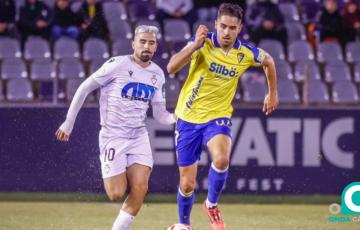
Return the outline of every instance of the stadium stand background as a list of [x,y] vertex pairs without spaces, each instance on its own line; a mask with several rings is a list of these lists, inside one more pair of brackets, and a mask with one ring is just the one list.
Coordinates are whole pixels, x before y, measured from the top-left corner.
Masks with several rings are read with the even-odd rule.
[[[0,96],[1,104],[8,105],[20,102],[33,104],[66,103],[72,99],[78,85],[107,59],[111,56],[128,54],[132,52],[131,46],[132,32],[135,26],[141,23],[158,25],[163,30],[159,37],[159,48],[153,60],[162,67],[167,77],[167,99],[170,106],[174,106],[182,84],[185,80],[187,75],[187,68],[174,75],[167,75],[166,66],[171,55],[183,47],[200,23],[207,24],[213,32],[214,10],[218,1],[208,4],[204,1],[195,1],[193,10],[198,17],[191,27],[188,20],[180,18],[168,19],[160,22],[156,21],[157,15],[156,1],[129,0],[125,1],[113,1],[108,0],[102,1],[103,15],[110,34],[104,39],[90,37],[81,43],[68,37],[62,37],[55,41],[33,36],[21,43],[21,34],[15,37],[0,36],[0,55],[1,65]],[[300,105],[314,105],[322,107],[341,105],[359,105],[360,66],[360,43],[357,39],[344,43],[320,41],[320,33],[318,29],[311,30],[323,6],[321,1],[302,0],[298,1],[287,1],[279,0],[277,6],[283,16],[283,25],[287,32],[286,43],[271,39],[261,39],[257,45],[266,50],[274,57],[277,67],[279,94],[281,104]],[[235,107],[243,103],[253,104],[261,103],[266,92],[266,80],[261,70],[254,69],[247,72],[241,79],[234,102]],[[252,38],[250,21],[248,15],[257,1],[237,1],[246,9],[245,18],[245,26],[240,36],[244,42]],[[82,1],[73,0],[70,8],[77,13],[81,7]],[[16,20],[20,17],[20,7],[24,0],[16,0]],[[54,8],[55,0],[43,1],[50,9]],[[96,103],[97,93],[88,98],[88,103]],[[341,13],[346,3],[338,0]]]

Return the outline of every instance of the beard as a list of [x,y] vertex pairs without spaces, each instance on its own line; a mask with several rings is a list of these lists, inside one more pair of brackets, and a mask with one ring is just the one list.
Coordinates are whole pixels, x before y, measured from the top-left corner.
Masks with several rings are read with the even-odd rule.
[[139,54],[139,59],[143,62],[148,62],[150,61],[152,57],[152,53],[148,52],[141,52],[140,56]]

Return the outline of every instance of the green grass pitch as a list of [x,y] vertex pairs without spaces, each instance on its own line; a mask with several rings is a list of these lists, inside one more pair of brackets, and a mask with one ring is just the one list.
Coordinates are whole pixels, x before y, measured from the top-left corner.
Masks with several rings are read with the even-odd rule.
[[[100,230],[111,229],[112,223],[118,212],[120,207],[120,203],[101,202],[57,201],[0,201],[0,230],[46,230],[51,229],[58,230]],[[327,204],[255,204],[245,203],[231,204],[228,203],[220,205],[221,211],[227,225],[227,230],[258,229],[315,229],[317,230],[360,229],[360,223],[331,223],[326,220],[329,217]],[[145,203],[140,213],[132,226],[131,230],[163,230],[170,225],[177,222],[177,208],[175,203]],[[192,223],[195,230],[210,230],[207,218],[202,212],[200,204],[196,204],[193,209],[192,216]]]

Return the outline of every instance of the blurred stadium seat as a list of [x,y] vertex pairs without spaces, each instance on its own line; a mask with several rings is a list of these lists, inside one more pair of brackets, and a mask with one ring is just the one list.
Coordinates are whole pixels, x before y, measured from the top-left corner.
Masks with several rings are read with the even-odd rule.
[[188,24],[185,20],[177,19],[168,19],[164,20],[164,37],[165,41],[170,42],[178,42],[187,41],[189,40],[191,36],[191,32],[190,28]]
[[320,80],[314,80],[308,83],[308,91],[307,93],[308,97],[307,99],[310,104],[325,104],[329,103],[329,93],[328,93],[326,85]]
[[105,61],[105,60],[101,58],[96,58],[98,59],[92,59],[89,66],[88,75],[90,75],[99,69]]
[[62,37],[54,43],[54,59],[57,60],[64,58],[80,58],[80,51],[78,43],[74,40],[66,37]]
[[341,47],[338,43],[334,42],[324,42],[319,44],[317,52],[317,59],[319,63],[334,62],[338,62],[343,60],[343,57]]
[[294,62],[303,61],[314,60],[314,53],[309,43],[305,41],[298,41],[300,40],[291,42],[288,48],[288,58],[289,62],[293,63]]
[[354,70],[354,82],[359,83],[360,83],[360,62],[359,62],[355,65]]
[[22,53],[20,47],[20,43],[18,40],[11,38],[4,37],[0,37],[0,59],[9,58],[18,58],[22,57]]
[[30,79],[34,82],[36,82],[39,87],[38,95],[40,100],[51,100],[55,103],[57,99],[56,94],[57,90],[57,86],[56,71],[55,64],[51,59],[43,58],[37,58],[39,59],[34,59],[31,64],[30,73]]
[[327,83],[331,83],[339,81],[351,81],[351,75],[350,70],[347,64],[343,62],[336,62],[338,63],[327,64],[325,67],[325,80]]
[[290,65],[285,61],[280,61],[276,62],[276,70],[278,79],[287,79],[292,80],[294,78],[291,69]]
[[295,4],[293,3],[282,3],[278,5],[281,12],[284,16],[285,21],[287,22],[298,21],[300,20],[300,16],[297,8]]
[[359,41],[357,42],[349,42],[346,46],[346,54],[347,62],[351,63],[358,62],[360,61],[360,43]]
[[38,58],[51,58],[51,55],[49,42],[44,39],[40,37],[30,36],[26,41],[25,43],[24,56],[25,59],[30,60]]
[[5,80],[19,78],[27,78],[28,75],[25,64],[21,59],[17,58],[6,58],[8,59],[4,59],[2,63],[1,74],[2,79]]
[[300,98],[298,89],[294,83],[294,82],[288,79],[282,79],[278,81],[278,91],[279,101],[282,103],[296,103],[296,104],[300,103]]
[[284,49],[282,45],[279,41],[275,40],[268,39],[264,39],[262,40],[261,40],[258,46],[263,49],[267,52],[273,57],[275,61],[280,60],[285,60],[285,54]]
[[129,54],[133,53],[133,49],[131,43],[132,45],[132,41],[127,39],[119,39],[114,42],[113,41],[112,48],[112,56],[128,55]]
[[84,68],[82,64],[79,59],[73,58],[69,58],[65,59],[62,59],[58,67],[58,78],[62,80],[72,79],[85,78],[85,73]]
[[103,40],[96,38],[89,38],[85,43],[83,49],[83,59],[86,61],[90,61],[94,59],[102,59],[104,60],[109,58],[110,56],[107,44]]
[[6,97],[8,101],[31,101],[34,99],[34,95],[31,84],[29,80],[24,78],[19,78],[15,79],[11,79],[7,81],[7,84]]
[[294,41],[303,40],[307,39],[306,38],[306,32],[304,26],[299,22],[289,22],[285,24],[287,30],[288,44]]
[[359,96],[356,88],[354,84],[350,81],[338,81],[340,82],[335,82],[333,86],[332,87],[332,99],[333,103],[340,104],[351,104],[358,103],[359,101]]
[[295,64],[294,76],[294,80],[297,82],[302,82],[306,80],[304,79],[308,79],[310,81],[317,80],[321,80],[321,76],[319,68],[315,61],[302,61]]
[[266,82],[266,78],[263,73],[253,72],[245,72],[241,78],[241,82],[244,94],[242,99],[246,102],[257,103],[262,103],[267,92]]
[[103,3],[104,16],[108,22],[114,21],[118,22],[120,20],[125,20],[128,18],[124,3],[123,2],[115,1],[108,1]]
[[128,4],[128,6],[129,18],[131,22],[135,22],[139,20],[139,19],[143,19],[154,20],[155,18],[155,8],[150,2],[146,1],[130,1]]
[[130,25],[129,22],[125,21],[114,21],[110,23],[108,23],[108,25],[112,41],[115,41],[119,39],[132,39],[133,35],[133,33]]

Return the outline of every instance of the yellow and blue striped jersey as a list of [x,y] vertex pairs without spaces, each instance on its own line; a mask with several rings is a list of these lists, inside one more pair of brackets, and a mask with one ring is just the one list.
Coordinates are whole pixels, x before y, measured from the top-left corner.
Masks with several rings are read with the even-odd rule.
[[263,50],[259,49],[237,39],[232,49],[225,53],[221,48],[218,42],[216,33],[209,33],[204,42],[198,50],[194,52],[191,58],[189,73],[186,81],[183,86],[179,96],[175,112],[180,119],[193,123],[205,123],[211,120],[222,117],[230,118],[232,114],[233,110],[231,103],[235,94],[239,78],[250,66],[260,66],[265,58],[265,54]]

